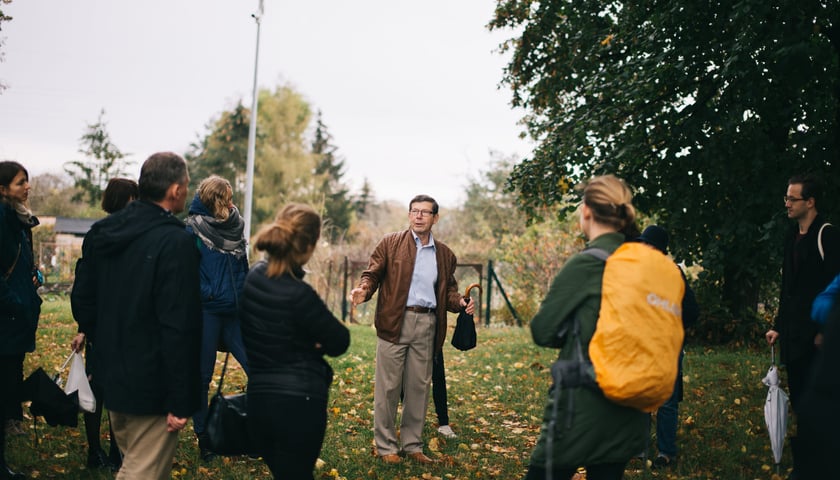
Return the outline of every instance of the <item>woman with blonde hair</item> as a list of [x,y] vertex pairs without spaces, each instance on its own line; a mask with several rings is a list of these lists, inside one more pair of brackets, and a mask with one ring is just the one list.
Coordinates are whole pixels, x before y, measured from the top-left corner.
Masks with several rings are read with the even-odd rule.
[[232,201],[232,187],[226,179],[213,175],[201,181],[189,209],[189,214],[185,221],[187,230],[195,235],[198,248],[201,252],[200,269],[200,281],[203,323],[200,365],[202,392],[202,407],[193,417],[193,427],[198,439],[200,454],[203,461],[211,461],[216,455],[210,449],[205,430],[208,407],[207,401],[209,386],[215,368],[217,348],[221,345],[235,357],[247,374],[249,366],[243,342],[238,312],[239,299],[248,269],[247,247],[244,232],[244,221]]
[[7,425],[13,426],[22,419],[21,392],[23,376],[23,365],[25,354],[35,350],[35,335],[39,320],[41,300],[36,290],[43,282],[33,254],[32,230],[40,223],[27,206],[30,189],[28,172],[20,163],[12,161],[1,161],[0,166],[0,393],[0,475],[0,479],[21,478],[25,476],[11,470],[5,463],[5,440]]
[[[555,479],[572,479],[578,467],[585,466],[588,480],[621,480],[627,462],[646,447],[649,415],[633,408],[621,406],[607,399],[597,387],[581,386],[562,389],[555,408],[553,385],[544,412],[544,420],[540,437],[531,458],[526,480],[544,479],[549,472]],[[579,336],[583,351],[587,352],[598,319],[601,301],[601,286],[605,263],[591,254],[578,254],[570,257],[553,280],[550,289],[530,325],[533,338],[537,345],[560,349],[560,359],[573,361],[575,337],[569,333],[576,316],[580,327]],[[583,188],[583,201],[579,209],[580,226],[588,241],[587,246],[613,252],[626,240],[634,240],[637,233],[631,190],[613,174],[592,178]],[[558,419],[552,431],[547,428],[552,418]],[[564,328],[567,333],[562,339],[557,336]],[[568,405],[573,405],[573,412],[566,411]],[[571,423],[558,420],[571,418]]]
[[311,207],[299,204],[289,204],[280,210],[273,223],[262,229],[254,239],[256,250],[265,252],[267,258],[254,265],[247,277],[242,298],[242,332],[251,368],[248,386],[248,418],[258,450],[276,479],[310,479],[325,436],[328,393],[334,372],[322,356],[339,356],[348,349],[350,341],[349,331],[331,312],[313,288],[303,280],[303,266],[311,259],[320,235],[321,219]]

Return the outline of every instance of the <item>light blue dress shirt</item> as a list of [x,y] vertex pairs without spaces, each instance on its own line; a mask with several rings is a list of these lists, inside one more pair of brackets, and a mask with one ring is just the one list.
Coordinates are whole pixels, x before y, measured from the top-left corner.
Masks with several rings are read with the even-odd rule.
[[433,237],[430,231],[429,242],[427,245],[422,245],[420,238],[412,231],[417,249],[417,253],[410,287],[406,306],[415,306],[431,308],[436,308],[435,286],[438,274],[436,256],[436,250]]

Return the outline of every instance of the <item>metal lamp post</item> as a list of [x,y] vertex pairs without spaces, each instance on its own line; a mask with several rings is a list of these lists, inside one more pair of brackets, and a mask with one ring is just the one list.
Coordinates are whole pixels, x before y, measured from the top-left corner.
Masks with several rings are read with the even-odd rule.
[[255,156],[255,146],[258,104],[257,78],[259,54],[259,49],[261,18],[263,14],[264,10],[263,0],[260,0],[258,13],[252,15],[256,22],[257,27],[256,48],[254,70],[252,95],[251,118],[249,128],[248,148],[246,170],[246,185],[244,210],[245,236],[250,244],[252,210],[253,200],[253,183]]

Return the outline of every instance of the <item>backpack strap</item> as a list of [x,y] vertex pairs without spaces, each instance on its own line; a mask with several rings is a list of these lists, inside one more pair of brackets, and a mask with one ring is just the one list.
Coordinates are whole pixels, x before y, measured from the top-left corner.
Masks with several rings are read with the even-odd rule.
[[824,250],[822,242],[822,235],[823,231],[826,227],[827,226],[832,226],[832,224],[825,222],[820,228],[818,233],[817,244],[819,253],[822,260],[826,259],[825,258]]
[[595,247],[591,247],[585,249],[580,253],[585,254],[592,256],[605,262],[610,255],[610,253],[602,248]]

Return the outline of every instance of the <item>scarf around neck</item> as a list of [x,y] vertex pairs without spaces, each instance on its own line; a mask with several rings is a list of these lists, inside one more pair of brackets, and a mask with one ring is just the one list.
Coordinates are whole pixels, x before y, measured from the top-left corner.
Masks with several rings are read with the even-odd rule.
[[243,257],[246,253],[246,242],[243,234],[244,230],[244,221],[239,213],[238,209],[234,206],[226,220],[221,220],[209,215],[189,215],[185,222],[209,249],[223,253],[232,254],[238,259]]

